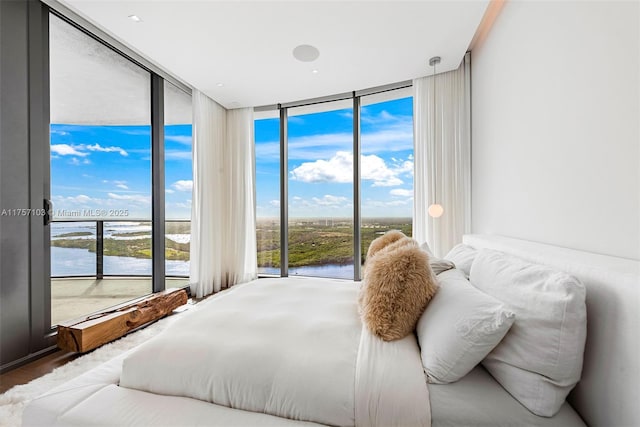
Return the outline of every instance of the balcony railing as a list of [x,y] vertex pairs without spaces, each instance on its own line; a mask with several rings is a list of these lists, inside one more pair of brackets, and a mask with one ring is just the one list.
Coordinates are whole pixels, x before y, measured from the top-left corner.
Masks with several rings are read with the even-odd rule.
[[[83,270],[82,263],[86,269],[86,259],[78,263],[79,274],[72,272],[65,274],[56,274],[56,270],[60,270],[54,263],[58,261],[52,256],[52,277],[56,278],[71,277],[94,277],[102,280],[105,276],[112,277],[151,277],[151,221],[147,220],[128,219],[56,219],[52,221],[51,230],[51,246],[72,249],[83,249],[89,252],[95,251],[95,275]],[[121,273],[105,272],[105,256],[114,256],[141,260],[149,260],[149,274],[125,271]],[[189,263],[189,238],[183,238],[181,242],[166,238],[168,255],[166,257],[169,262],[180,262]],[[189,220],[167,220],[165,228],[167,230],[166,235],[186,236],[190,234]],[[185,272],[181,274],[167,274],[168,277],[188,277],[188,268],[184,268]],[[110,243],[110,253],[105,255],[105,244],[109,239],[113,239]],[[56,224],[78,224],[78,227],[60,227],[56,228]],[[119,230],[108,230],[110,224],[117,224],[123,229]],[[64,241],[64,244],[55,244],[56,241]],[[75,267],[71,266],[64,269],[68,271]],[[132,224],[128,229],[124,224]],[[108,233],[105,233],[105,222]],[[92,236],[94,229],[96,234]]]

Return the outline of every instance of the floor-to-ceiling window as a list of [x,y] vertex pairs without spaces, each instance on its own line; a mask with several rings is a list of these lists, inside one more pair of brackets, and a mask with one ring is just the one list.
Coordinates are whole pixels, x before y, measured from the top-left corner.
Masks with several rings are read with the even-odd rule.
[[360,117],[361,129],[361,155],[360,160],[361,176],[361,241],[362,261],[364,262],[368,248],[372,240],[389,230],[400,230],[408,236],[412,236],[413,184],[413,116],[412,96],[396,99],[386,99],[396,94],[386,92],[382,94],[361,97],[362,104]]
[[256,114],[254,134],[255,142],[256,171],[256,228],[258,273],[269,275],[280,275],[281,267],[280,238],[280,202],[280,124],[278,110]]
[[164,113],[165,125],[164,129],[165,187],[165,270],[167,278],[167,287],[175,286],[181,283],[186,284],[189,275],[190,247],[190,224],[193,180],[192,165],[192,119],[191,96],[169,82],[164,81]]
[[[49,21],[50,150],[50,186],[52,207],[51,240],[51,325],[101,310],[152,292],[152,176],[151,73],[77,27],[51,13]],[[168,135],[178,135],[169,128]],[[182,136],[186,136],[187,130],[181,128]]]
[[[50,28],[51,174],[50,178],[53,220],[51,226],[52,324],[105,308],[119,302],[150,293],[150,281],[121,280],[102,287],[102,275],[134,276],[151,274],[151,178],[150,73],[134,64],[58,17],[50,15]],[[86,279],[72,279],[68,276],[94,276]]]
[[[357,269],[358,261],[364,262],[367,249],[372,240],[388,230],[398,229],[411,237],[413,208],[413,117],[411,91],[405,87],[331,102],[314,103],[302,106],[282,107],[286,119],[285,134],[282,140],[286,149],[281,151],[279,130],[281,125],[278,112],[274,110],[269,118],[260,117],[256,122],[256,176],[258,259],[259,273],[280,275],[281,249],[280,228],[281,200],[287,201],[286,239],[288,275],[301,275],[351,279],[359,276]],[[286,175],[282,177],[279,170],[281,152],[286,155]],[[354,138],[359,137],[359,155],[354,157]],[[359,165],[360,179],[354,182],[354,165]],[[354,105],[358,108],[355,121],[360,127],[354,131]],[[360,242],[360,254],[354,252],[354,242]],[[286,194],[280,194],[280,183],[285,183]]]
[[351,99],[300,107],[288,108],[288,202],[289,206],[288,227],[289,275],[299,275],[344,278],[353,278],[353,109]]

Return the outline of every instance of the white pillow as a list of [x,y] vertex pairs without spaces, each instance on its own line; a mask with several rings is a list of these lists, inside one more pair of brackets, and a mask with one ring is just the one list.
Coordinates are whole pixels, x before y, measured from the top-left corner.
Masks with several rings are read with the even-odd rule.
[[427,253],[429,257],[429,263],[434,275],[438,275],[443,272],[451,269],[456,268],[455,264],[451,261],[435,257],[435,255],[431,251],[427,242],[425,242],[420,245],[420,249],[421,249]]
[[532,264],[518,258],[491,250],[481,250],[471,266],[470,282],[481,290],[501,300],[515,312],[516,319],[510,331],[501,342],[483,361],[483,365],[503,387],[534,414],[552,417],[560,408],[569,392],[580,379],[586,335],[586,322],[585,287],[577,278],[541,265]]
[[431,257],[435,256],[434,255],[430,248],[427,241],[426,243],[426,241],[421,244],[420,245],[420,249],[421,249],[426,252]]
[[508,331],[514,320],[514,313],[498,300],[480,291],[471,285],[462,271],[454,269],[441,273],[437,278],[440,284],[440,288],[429,304],[419,320],[416,330],[421,350],[422,362],[428,382],[441,384],[457,381],[473,369],[500,341]]
[[463,271],[468,278],[472,263],[478,252],[475,248],[465,244],[458,244],[453,248],[445,255],[444,259],[451,261],[455,264],[457,268]]

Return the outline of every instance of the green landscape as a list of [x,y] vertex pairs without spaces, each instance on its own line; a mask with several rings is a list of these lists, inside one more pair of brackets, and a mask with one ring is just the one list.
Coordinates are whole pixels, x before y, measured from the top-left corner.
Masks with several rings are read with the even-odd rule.
[[[333,265],[345,265],[353,262],[353,222],[349,219],[307,218],[303,219],[291,219],[289,225],[289,267]],[[112,234],[113,238],[104,237],[103,241],[104,255],[151,259],[152,243],[149,231],[132,231]],[[257,227],[258,267],[280,268],[280,224],[278,219],[258,219]],[[361,250],[363,263],[370,243],[377,237],[390,230],[399,230],[411,237],[412,227],[411,218],[368,218],[361,221]],[[51,242],[52,246],[68,248],[81,248],[92,252],[96,252],[96,239],[76,238],[90,236],[93,232],[81,231],[55,235]],[[178,243],[165,237],[165,259],[170,260],[186,261],[190,259],[190,243]],[[167,222],[165,226],[165,234],[190,234],[190,224],[187,220],[179,222]]]
[[[289,223],[289,267],[333,265],[345,265],[353,262],[353,222],[349,219],[292,219]],[[278,219],[258,219],[257,227],[258,267],[280,268],[280,224]],[[377,237],[390,230],[399,230],[410,237],[412,232],[412,218],[364,218],[361,223],[361,250],[363,263],[370,243]]]
[[[113,236],[123,238],[127,238],[140,237],[126,240],[111,238],[103,238],[103,255],[108,256],[117,256],[150,259],[152,254],[152,245],[150,232],[146,231],[134,231],[136,232],[118,233],[114,233]],[[96,239],[75,239],[72,237],[77,237],[94,235],[94,232],[73,232],[57,235],[51,242],[52,246],[68,248],[77,248],[86,249],[92,252],[96,252]],[[190,243],[179,243],[165,237],[165,259],[172,260],[186,261],[190,259]],[[167,222],[165,225],[165,234],[190,234],[190,222],[186,221],[179,222]],[[140,225],[146,225],[149,223],[140,223]]]

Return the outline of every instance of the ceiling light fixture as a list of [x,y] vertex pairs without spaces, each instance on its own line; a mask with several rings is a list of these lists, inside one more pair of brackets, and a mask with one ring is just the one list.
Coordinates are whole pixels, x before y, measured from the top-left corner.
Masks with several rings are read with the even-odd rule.
[[216,86],[218,87],[222,87],[225,85],[222,83],[217,83]]
[[[433,67],[432,83],[433,87],[432,91],[433,97],[433,119],[432,123],[433,135],[433,141],[432,143],[435,151],[437,145],[435,144],[436,136],[436,125],[437,121],[436,110],[436,85],[435,80],[436,70],[436,66],[440,63],[441,59],[438,55],[429,59],[429,65]],[[434,201],[428,208],[428,214],[434,218],[438,218],[443,215],[444,211],[443,206],[438,203],[437,190],[438,185],[436,184],[436,180],[432,180],[433,200]],[[436,167],[434,175],[437,176],[439,172]]]
[[312,72],[313,74],[317,74],[320,72],[316,69],[313,69]]
[[304,62],[311,62],[316,60],[319,56],[319,51],[316,47],[309,45],[299,45],[293,49],[293,56],[298,60]]
[[136,15],[134,14],[130,15],[129,14],[128,18],[137,23],[142,22],[142,19]]

